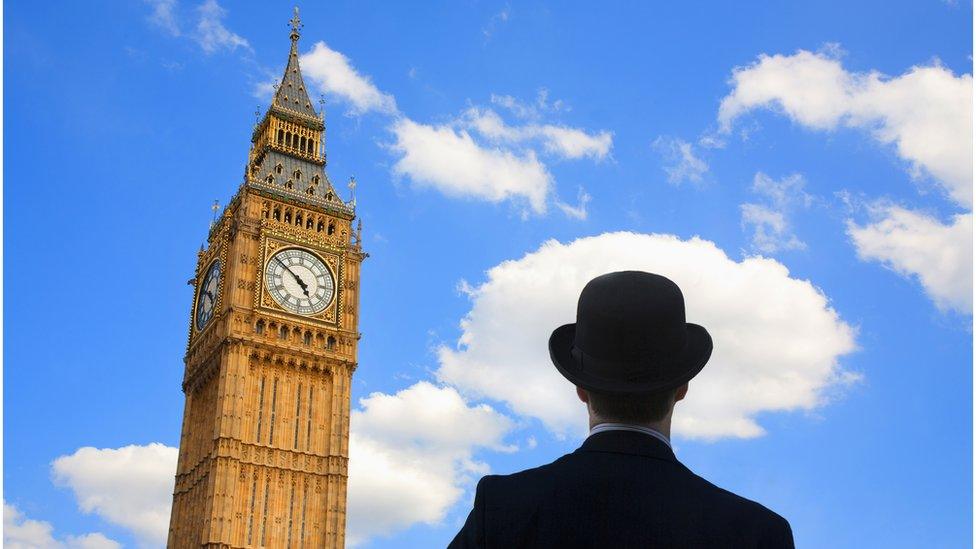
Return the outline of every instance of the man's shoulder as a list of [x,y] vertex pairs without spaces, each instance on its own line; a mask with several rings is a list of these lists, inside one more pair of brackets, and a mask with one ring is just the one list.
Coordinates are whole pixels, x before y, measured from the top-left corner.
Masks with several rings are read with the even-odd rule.
[[[511,501],[516,493],[522,502],[527,503],[536,496],[545,497],[552,494],[552,488],[559,484],[583,482],[583,477],[598,474],[604,478],[608,474],[633,474],[623,468],[600,473],[588,468],[584,462],[588,457],[585,453],[575,452],[563,456],[547,464],[507,474],[487,475],[478,482],[478,489],[490,500],[500,500]],[[789,528],[788,520],[760,503],[720,487],[693,472],[678,461],[667,463],[658,461],[651,475],[666,475],[674,479],[680,486],[680,491],[684,497],[692,497],[707,507],[721,507],[739,519],[770,528]],[[629,477],[629,481],[640,482],[637,478]]]
[[[487,525],[490,538],[502,546],[521,546],[544,545],[543,538],[550,541],[578,535],[610,539],[643,539],[651,533],[702,542],[702,547],[749,546],[764,549],[788,549],[793,547],[790,525],[784,518],[759,503],[719,487],[692,472],[676,460],[597,452],[573,452],[545,465],[508,474],[484,476],[478,483],[474,513]],[[531,537],[535,542],[523,542]],[[594,521],[597,515],[605,518]]]
[[531,468],[506,474],[497,474],[485,475],[478,484],[478,488],[483,490],[502,491],[509,489],[523,489],[526,484],[533,484],[559,477],[563,467],[573,454],[567,454],[549,463]]
[[510,505],[513,501],[531,505],[533,501],[550,493],[553,486],[558,485],[566,476],[565,472],[567,463],[574,454],[568,454],[558,458],[552,462],[531,468],[506,474],[491,474],[483,476],[477,484],[477,492],[481,494],[489,505],[493,503]]
[[726,507],[737,509],[743,516],[749,516],[755,521],[760,523],[767,528],[784,528],[789,531],[789,523],[785,518],[760,503],[720,487],[692,472],[688,471],[711,495],[724,503]]

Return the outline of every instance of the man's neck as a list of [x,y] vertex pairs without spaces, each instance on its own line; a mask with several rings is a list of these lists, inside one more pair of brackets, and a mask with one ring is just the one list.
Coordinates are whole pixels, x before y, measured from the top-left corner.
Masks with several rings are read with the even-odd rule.
[[660,421],[647,423],[637,423],[625,422],[617,420],[607,420],[595,417],[591,414],[589,418],[589,426],[591,430],[597,425],[605,423],[620,423],[648,428],[656,431],[662,434],[666,437],[670,439],[671,421],[671,414],[670,414]]

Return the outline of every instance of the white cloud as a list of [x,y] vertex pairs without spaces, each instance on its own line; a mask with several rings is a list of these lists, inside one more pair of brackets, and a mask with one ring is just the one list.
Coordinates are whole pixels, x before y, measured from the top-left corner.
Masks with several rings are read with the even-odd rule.
[[668,177],[668,181],[673,184],[680,184],[686,181],[697,183],[701,182],[709,168],[707,163],[695,154],[691,144],[678,138],[660,136],[652,142],[652,147],[661,153],[664,158],[669,164],[663,168]]
[[785,214],[764,205],[751,203],[740,204],[742,224],[744,228],[751,228],[752,232],[751,243],[755,250],[762,253],[771,254],[785,250],[805,249],[806,245],[791,231]]
[[79,536],[67,536],[63,541],[55,539],[53,533],[53,526],[48,522],[29,519],[13,505],[3,502],[3,546],[8,549],[121,549],[122,545],[100,533],[90,533]]
[[549,93],[548,89],[543,87],[538,89],[535,101],[531,102],[524,102],[510,95],[491,94],[490,99],[491,103],[504,108],[520,119],[536,120],[540,118],[543,114],[565,112],[569,112],[571,109],[567,103],[561,99],[557,99],[553,101],[549,99]]
[[936,305],[943,310],[949,309],[971,314],[973,309],[973,213],[956,214],[948,225],[929,215],[891,204],[878,203],[871,208],[875,221],[861,227],[852,221],[848,221],[848,232],[861,258],[867,260],[877,260],[904,276],[917,278]]
[[536,119],[540,116],[536,105],[525,103],[510,95],[505,95],[491,94],[490,99],[491,103],[505,108],[518,118],[523,119]]
[[462,121],[464,125],[476,131],[487,139],[497,142],[520,143],[533,140],[540,141],[545,152],[561,158],[572,159],[589,158],[595,160],[603,160],[609,155],[613,141],[613,133],[605,130],[592,134],[578,128],[548,124],[531,124],[520,126],[509,126],[494,110],[472,107],[465,112]]
[[612,133],[605,130],[595,134],[589,134],[582,130],[565,126],[546,125],[539,127],[530,127],[526,129],[533,133],[537,132],[543,139],[543,143],[547,152],[569,159],[589,158],[599,160],[606,158],[612,146]]
[[342,53],[332,49],[320,40],[315,44],[310,52],[301,56],[300,61],[304,75],[318,85],[324,94],[337,96],[351,104],[351,113],[357,115],[372,111],[388,114],[396,114],[397,108],[393,96],[380,92],[367,76],[360,74],[351,64],[348,58]]
[[555,204],[564,214],[571,218],[579,220],[586,220],[588,216],[587,206],[592,197],[580,186],[577,198],[579,204],[575,206],[556,200]]
[[152,12],[148,18],[152,24],[162,29],[172,36],[176,37],[181,35],[175,12],[176,0],[144,0],[152,6]]
[[100,533],[92,533],[79,536],[66,536],[65,547],[68,549],[121,549],[122,545]]
[[84,447],[69,455],[61,456],[52,462],[52,473],[55,484],[71,488],[81,510],[86,513],[95,513],[107,521],[131,530],[143,546],[162,546],[166,543],[178,449],[158,443],[152,443],[146,446],[132,445],[116,449]]
[[[522,215],[546,213],[554,186],[552,176],[539,156],[546,155],[562,159],[583,159],[602,160],[609,157],[614,135],[608,131],[590,133],[579,128],[550,124],[508,125],[494,110],[472,107],[451,123],[436,125],[418,123],[398,112],[394,96],[380,92],[368,76],[358,73],[346,56],[320,41],[301,60],[304,74],[324,92],[341,98],[350,104],[352,115],[373,111],[395,116],[389,129],[396,139],[388,148],[398,156],[392,170],[396,176],[407,176],[417,187],[431,187],[451,197],[474,198],[496,203],[505,201],[524,202],[529,206]],[[547,89],[542,88],[533,106],[526,106],[510,96],[492,96],[493,102],[528,116],[538,117],[539,113],[567,110],[562,101],[549,102]],[[572,217],[585,218],[589,194],[581,193],[579,206],[570,206],[557,200],[555,205]],[[253,93],[260,97],[271,94],[273,81],[258,84]]]
[[699,146],[706,149],[723,149],[726,145],[725,139],[719,133],[709,132],[701,136],[698,141]]
[[391,128],[397,140],[390,148],[401,156],[392,169],[396,175],[409,177],[420,186],[430,186],[449,196],[460,197],[472,197],[493,202],[524,198],[535,213],[544,213],[547,209],[547,200],[552,188],[551,175],[532,150],[519,153],[497,147],[483,147],[476,142],[467,131],[449,126],[432,126],[417,123],[407,118],[399,118]]
[[805,181],[801,174],[793,174],[776,180],[761,172],[757,172],[753,180],[752,191],[763,197],[764,203],[747,203],[740,205],[743,228],[752,228],[752,246],[756,251],[769,254],[784,250],[804,249],[805,245],[792,231],[789,215],[798,207],[808,207],[813,201],[813,197],[804,191]]
[[489,109],[483,110],[477,107],[473,107],[464,112],[462,119],[462,125],[466,127],[474,130],[487,139],[500,142],[511,141],[516,142],[529,137],[524,136],[519,130],[506,124],[497,113]]
[[509,20],[510,14],[510,7],[506,5],[505,8],[491,17],[486,25],[482,29],[482,33],[486,44],[490,40],[499,26],[504,24]]
[[796,206],[809,206],[813,201],[813,197],[804,191],[806,183],[802,175],[795,173],[777,180],[770,177],[762,172],[757,172],[753,178],[752,191],[766,198],[775,207],[780,210]]
[[386,535],[417,523],[436,524],[443,520],[449,508],[459,501],[473,476],[488,473],[488,465],[473,459],[473,453],[478,447],[506,451],[512,450],[501,441],[512,427],[511,421],[487,405],[468,406],[455,389],[435,386],[427,382],[420,382],[394,394],[374,393],[360,400],[360,409],[353,411],[351,421],[348,503],[348,538],[352,546],[373,537]]
[[838,360],[855,349],[854,330],[839,318],[824,295],[809,282],[791,278],[786,267],[772,259],[753,257],[736,263],[711,242],[696,238],[685,240],[669,235],[620,232],[579,239],[566,245],[552,239],[520,259],[504,262],[488,270],[486,282],[468,290],[473,305],[460,324],[462,332],[455,348],[440,346],[438,378],[472,395],[504,401],[519,415],[538,418],[556,435],[581,434],[586,426],[585,410],[577,400],[572,387],[552,366],[547,351],[548,336],[556,326],[573,321],[579,292],[588,280],[605,272],[628,269],[654,271],[673,279],[685,293],[689,321],[703,324],[714,338],[714,354],[703,372],[692,381],[688,398],[677,407],[674,428],[678,435],[691,438],[754,437],[764,433],[755,416],[774,411],[810,410],[822,405],[831,389],[858,378],[842,369]]
[[898,77],[888,77],[877,72],[859,73],[845,70],[834,51],[817,53],[801,50],[792,55],[761,55],[754,64],[734,70],[732,78],[733,91],[721,101],[718,118],[723,131],[728,132],[737,118],[754,109],[776,107],[799,124],[819,130],[832,130],[842,125],[867,130],[881,143],[894,145],[898,155],[909,163],[913,175],[930,174],[939,182],[954,202],[968,209],[972,208],[972,182],[973,166],[972,143],[972,74],[957,76],[937,62],[927,66],[917,66]]
[[[474,198],[496,203],[504,201],[526,202],[529,208],[521,213],[526,216],[529,210],[537,214],[545,214],[553,188],[553,179],[547,167],[539,158],[542,154],[564,159],[588,158],[602,160],[609,156],[614,135],[608,131],[590,133],[578,128],[549,124],[508,125],[494,110],[472,108],[450,124],[434,125],[418,123],[398,112],[394,96],[380,92],[368,76],[358,73],[346,56],[320,41],[301,60],[304,74],[324,92],[341,98],[351,105],[351,115],[373,111],[395,116],[389,129],[396,139],[388,148],[399,157],[393,167],[394,175],[408,177],[417,187],[431,187],[451,197]],[[542,112],[565,110],[562,101],[550,102],[546,89],[540,89],[531,113],[535,116]],[[588,196],[584,192],[577,207],[557,201],[557,206],[572,217],[585,218]],[[527,114],[529,109],[510,96],[492,96],[492,101]],[[254,94],[260,97],[270,94],[273,89],[273,81],[257,84]]]
[[[847,71],[841,64],[837,46],[819,54],[801,50],[792,55],[761,55],[754,64],[734,70],[732,81],[735,89],[721,102],[718,117],[723,132],[729,132],[736,119],[753,109],[775,107],[803,126],[828,131],[844,126],[866,129],[880,143],[893,145],[897,154],[909,164],[911,176],[931,175],[955,204],[971,213],[973,171],[972,74],[955,75],[936,61],[926,66],[915,66],[900,76],[888,77],[876,72],[859,73]],[[940,309],[972,312],[972,213],[956,214],[950,224],[944,224],[933,217],[905,208],[877,203],[873,208],[873,222],[863,226],[848,220],[848,232],[862,260],[877,260],[903,275],[917,278]]]
[[278,82],[278,78],[268,78],[270,79],[256,83],[252,91],[252,96],[261,99],[267,99],[272,98],[276,90],[276,86]]
[[222,22],[227,12],[214,0],[207,0],[197,8],[198,20],[194,38],[205,53],[212,54],[219,50],[233,51],[239,48],[250,50],[250,46],[247,40],[226,28]]
[[[510,420],[487,405],[467,405],[455,389],[419,382],[393,395],[374,393],[360,400],[360,408],[352,412],[351,423],[348,504],[348,539],[351,545],[419,523],[437,524],[460,498],[474,477],[488,473],[488,465],[473,458],[480,448],[506,452],[515,450],[502,441],[513,425]],[[51,464],[55,483],[71,488],[82,512],[93,512],[109,522],[131,530],[144,547],[162,547],[166,543],[178,449],[155,443],[144,446],[132,445],[117,449],[82,448],[70,455],[60,457]],[[70,539],[64,543],[53,541],[50,524],[24,520],[13,507],[5,506],[5,544],[27,539],[19,547],[37,547],[65,549],[112,549],[120,546],[95,534]]]

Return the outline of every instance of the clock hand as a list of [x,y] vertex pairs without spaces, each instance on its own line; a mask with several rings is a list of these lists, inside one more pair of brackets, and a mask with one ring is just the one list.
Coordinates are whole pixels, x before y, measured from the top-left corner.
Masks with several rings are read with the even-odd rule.
[[279,262],[294,278],[301,288],[306,297],[309,297],[307,286],[299,276],[291,270],[289,266],[285,264],[275,255],[275,260]]

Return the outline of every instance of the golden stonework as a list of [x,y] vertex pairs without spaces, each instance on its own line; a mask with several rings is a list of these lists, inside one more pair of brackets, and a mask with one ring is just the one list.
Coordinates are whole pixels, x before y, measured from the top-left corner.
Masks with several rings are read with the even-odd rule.
[[[271,106],[255,128],[244,181],[209,231],[206,245],[197,256],[182,388],[186,396],[168,540],[170,548],[344,547],[351,378],[357,367],[360,266],[367,255],[361,248],[360,227],[353,228],[355,203],[340,199],[326,173],[325,132],[322,114],[312,108],[299,67],[297,43],[301,26],[297,13],[293,20],[288,65]],[[279,276],[270,270],[268,276],[276,282],[277,301],[267,288],[265,272],[275,251],[297,258],[290,270],[301,269],[305,257],[310,270],[294,276],[293,293],[307,297],[305,306],[284,300]],[[207,275],[215,260],[220,262],[219,275]],[[331,276],[331,292],[324,283]],[[198,318],[198,306],[207,309]],[[310,306],[313,295],[320,301]]]

